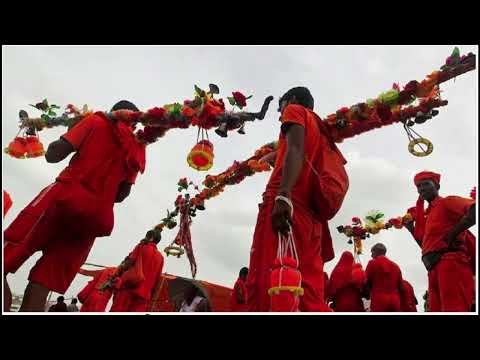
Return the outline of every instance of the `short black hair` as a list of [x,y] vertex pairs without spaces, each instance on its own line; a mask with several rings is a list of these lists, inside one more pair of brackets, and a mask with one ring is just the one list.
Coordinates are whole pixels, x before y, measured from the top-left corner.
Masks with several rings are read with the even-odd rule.
[[161,238],[161,232],[157,230],[150,230],[146,233],[145,238],[146,239],[152,241],[156,244],[157,244],[160,242]]
[[122,100],[118,102],[112,107],[111,112],[119,110],[124,110],[139,111],[139,110],[136,105],[129,101],[125,100]]
[[63,302],[64,301],[64,297],[63,296],[59,296],[57,299],[57,302]]
[[299,104],[309,109],[313,110],[314,106],[314,100],[311,94],[309,89],[305,87],[294,87],[287,91],[279,100],[279,108],[283,101],[290,101],[294,96]]
[[248,275],[248,268],[246,267],[244,267],[242,268],[241,269],[239,273],[239,276]]
[[376,243],[371,249],[378,253],[378,254],[385,255],[387,251],[387,249],[385,245],[381,243]]
[[71,300],[72,304],[75,304],[79,301],[75,298],[74,298]]

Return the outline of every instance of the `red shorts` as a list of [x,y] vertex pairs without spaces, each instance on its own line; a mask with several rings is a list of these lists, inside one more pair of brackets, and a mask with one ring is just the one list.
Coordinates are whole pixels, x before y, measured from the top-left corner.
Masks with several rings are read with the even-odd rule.
[[36,251],[42,251],[43,255],[37,262],[30,272],[29,281],[40,284],[57,293],[64,294],[77,274],[81,266],[86,260],[96,237],[80,236],[72,232],[57,221],[54,204],[56,197],[62,190],[64,186],[62,183],[53,183],[42,190],[36,198],[20,212],[18,216],[4,232],[4,274],[15,273]]

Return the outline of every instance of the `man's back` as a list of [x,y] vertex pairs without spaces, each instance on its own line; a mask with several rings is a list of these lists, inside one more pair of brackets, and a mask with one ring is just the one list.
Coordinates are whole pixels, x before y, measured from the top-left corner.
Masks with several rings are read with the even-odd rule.
[[145,278],[143,282],[136,288],[133,291],[134,294],[146,300],[150,300],[151,293],[158,279],[161,274],[163,268],[164,260],[162,254],[158,250],[156,244],[149,242],[149,243],[138,246],[132,253],[133,256],[138,257],[140,250],[142,258],[143,270]]
[[67,311],[70,312],[79,312],[79,309],[76,304],[71,304],[67,306]]
[[113,204],[119,183],[130,177],[134,177],[140,166],[139,164],[133,164],[133,169],[128,168],[127,156],[139,158],[131,161],[141,163],[144,159],[144,148],[135,142],[130,130],[123,123],[113,124],[101,111],[83,119],[62,138],[70,143],[77,151],[71,159],[69,165],[58,175],[57,180],[63,182],[79,181],[90,190],[98,194],[102,194]]
[[378,256],[368,262],[366,270],[366,275],[372,292],[399,292],[402,280],[401,271],[398,265],[385,256]]

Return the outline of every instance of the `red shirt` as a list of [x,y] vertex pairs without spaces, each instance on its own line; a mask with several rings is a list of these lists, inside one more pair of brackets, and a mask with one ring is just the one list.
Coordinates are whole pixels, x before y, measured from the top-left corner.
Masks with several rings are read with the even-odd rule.
[[[328,146],[327,139],[320,133],[317,122],[319,121],[314,112],[300,105],[290,104],[284,110],[281,117],[282,127],[279,137],[278,148],[275,165],[266,188],[266,194],[276,197],[282,176],[283,165],[287,149],[287,142],[283,130],[287,124],[297,124],[303,127],[305,131],[304,146],[305,157],[311,161],[318,149],[326,148]],[[310,208],[313,173],[311,166],[305,160],[303,168],[296,183],[292,190],[292,198],[296,203],[300,203],[307,208]]]
[[[447,248],[447,244],[444,240],[449,231],[466,215],[469,209],[475,202],[475,200],[456,196],[450,196],[443,198],[439,196],[431,202],[425,212],[426,216],[424,236],[422,240],[422,254],[426,254],[430,252],[437,251]],[[463,233],[458,237],[462,238],[466,235]]]
[[401,271],[398,265],[385,256],[378,256],[369,261],[365,271],[367,279],[371,287],[371,292],[392,293],[396,292],[399,293],[402,285],[402,278]]
[[74,147],[76,151],[69,164],[56,179],[61,182],[79,181],[86,187],[97,193],[102,194],[109,200],[114,201],[119,184],[124,181],[134,183],[139,170],[143,172],[145,159],[145,146],[136,141],[131,129],[122,122],[113,123],[103,112],[98,112],[83,119],[62,137]]

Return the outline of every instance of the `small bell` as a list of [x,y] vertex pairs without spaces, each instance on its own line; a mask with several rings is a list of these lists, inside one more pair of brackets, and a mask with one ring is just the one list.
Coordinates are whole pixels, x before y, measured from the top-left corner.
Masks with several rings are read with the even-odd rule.
[[244,135],[245,133],[245,123],[242,123],[241,127],[239,128],[238,133]]
[[348,244],[352,244],[353,242],[350,238],[348,241]]
[[415,119],[415,123],[420,124],[421,124],[427,121],[431,117],[426,114],[422,112],[417,112]]
[[215,131],[219,136],[223,137],[227,137],[227,125],[225,121],[224,123],[220,124],[220,125]]

